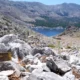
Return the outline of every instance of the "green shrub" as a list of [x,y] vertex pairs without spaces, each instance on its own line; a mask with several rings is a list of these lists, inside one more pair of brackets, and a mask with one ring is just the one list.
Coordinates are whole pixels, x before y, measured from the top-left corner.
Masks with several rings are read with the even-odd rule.
[[53,48],[55,48],[55,45],[51,44],[49,45],[48,46],[48,47]]

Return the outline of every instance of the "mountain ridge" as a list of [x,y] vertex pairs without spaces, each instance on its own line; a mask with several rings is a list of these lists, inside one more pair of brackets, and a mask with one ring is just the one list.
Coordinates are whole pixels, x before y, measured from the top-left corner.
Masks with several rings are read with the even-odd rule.
[[[39,22],[42,21],[46,24],[46,22],[52,24],[50,25],[56,25],[51,23],[49,21],[50,18],[51,22],[55,22],[56,21],[59,26],[64,26],[62,25],[60,25],[60,21],[62,24],[64,23],[68,25],[64,25],[66,26],[74,24],[73,25],[76,23],[78,24],[80,21],[80,5],[79,5],[72,3],[66,3],[55,5],[47,5],[37,2],[26,2],[18,1],[6,0],[2,1],[4,0],[0,0],[0,14],[2,14],[9,17],[12,20],[19,23],[31,24],[35,26],[46,26],[41,24],[43,23],[40,24],[42,25],[36,25],[36,23],[39,19]],[[49,28],[49,24],[47,25]],[[54,26],[56,27],[58,25]],[[4,6],[5,4],[5,8]]]

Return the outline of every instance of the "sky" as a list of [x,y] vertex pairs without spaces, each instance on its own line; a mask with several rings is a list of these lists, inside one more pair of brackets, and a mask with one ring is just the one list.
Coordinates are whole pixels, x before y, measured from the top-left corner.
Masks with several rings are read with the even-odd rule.
[[73,3],[80,4],[80,0],[13,0],[16,1],[22,1],[35,2],[40,2],[47,5],[54,5],[64,3]]

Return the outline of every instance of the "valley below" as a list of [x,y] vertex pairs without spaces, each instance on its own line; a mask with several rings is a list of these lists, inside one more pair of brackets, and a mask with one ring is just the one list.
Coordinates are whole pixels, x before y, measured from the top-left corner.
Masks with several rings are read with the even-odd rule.
[[[79,20],[80,14],[80,5],[74,4],[69,3],[71,4],[64,3],[60,5],[50,6],[35,2],[29,3],[31,2],[18,2],[6,0],[0,0],[0,80],[80,80],[80,22],[79,24],[80,18]],[[43,27],[38,27],[38,26],[42,26]],[[57,27],[57,26],[61,26],[62,27]],[[5,5],[4,7],[2,6]],[[67,9],[67,13],[66,11]],[[31,28],[32,26],[32,30]]]

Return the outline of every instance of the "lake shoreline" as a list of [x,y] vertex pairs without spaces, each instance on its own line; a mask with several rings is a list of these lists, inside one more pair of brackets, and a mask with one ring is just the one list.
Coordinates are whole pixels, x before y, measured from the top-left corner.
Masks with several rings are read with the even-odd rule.
[[30,29],[34,30],[34,31],[39,33],[48,37],[56,36],[64,32],[65,30],[65,28],[59,27],[55,28],[57,27],[54,28],[44,27],[31,27]]
[[49,27],[41,26],[36,26],[34,27],[28,27],[32,29],[35,28],[40,29],[38,28],[47,29],[51,29],[49,30],[54,29],[66,29],[61,26],[57,27],[51,27],[53,28]]

